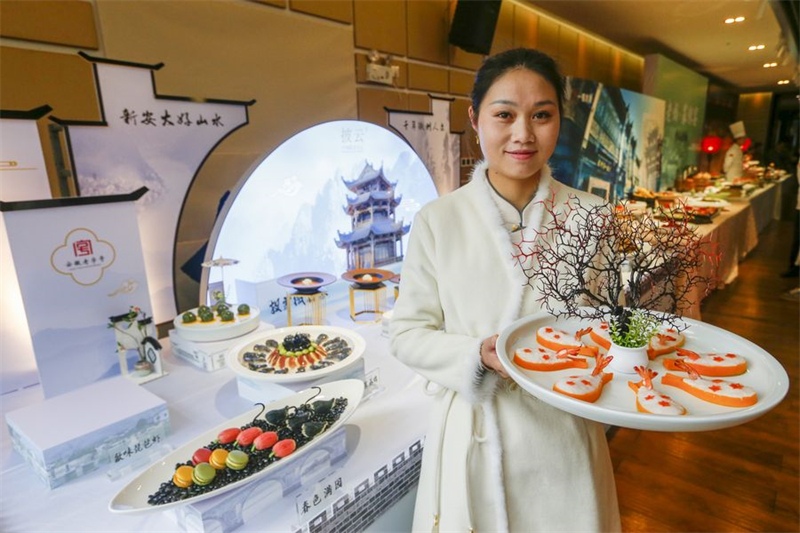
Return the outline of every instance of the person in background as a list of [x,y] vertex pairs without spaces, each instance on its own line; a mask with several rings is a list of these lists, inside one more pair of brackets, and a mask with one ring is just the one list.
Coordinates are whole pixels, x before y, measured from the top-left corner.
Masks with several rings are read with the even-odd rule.
[[729,127],[734,140],[726,152],[723,164],[723,170],[728,180],[734,180],[740,178],[744,175],[744,162],[742,146],[746,138],[746,134],[744,124],[741,120],[730,125]]
[[794,219],[793,240],[789,257],[789,266],[788,270],[782,273],[780,277],[789,278],[793,278],[800,277],[800,159],[796,164],[795,176],[798,182],[797,202]]
[[554,59],[533,49],[513,49],[488,58],[477,71],[468,114],[485,159],[477,164],[468,184],[425,205],[415,217],[402,270],[401,294],[395,305],[389,330],[392,354],[427,380],[427,391],[436,397],[425,444],[413,523],[413,531],[504,532],[527,533],[561,531],[581,532],[621,530],[613,471],[604,426],[548,405],[509,380],[497,353],[497,334],[517,319],[541,311],[538,289],[529,288],[521,266],[512,256],[515,243],[542,238],[536,233],[553,219],[544,208],[545,199],[559,207],[575,196],[586,206],[603,200],[566,186],[554,180],[547,162],[556,149],[562,114],[563,82]]

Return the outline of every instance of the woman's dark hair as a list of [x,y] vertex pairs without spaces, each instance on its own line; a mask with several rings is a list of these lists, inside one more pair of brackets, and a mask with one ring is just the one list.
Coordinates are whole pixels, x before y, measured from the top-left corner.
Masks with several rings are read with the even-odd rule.
[[471,102],[475,115],[479,114],[480,106],[487,92],[497,79],[507,72],[515,69],[524,68],[539,74],[553,86],[557,95],[559,114],[563,116],[562,109],[563,105],[564,83],[556,61],[546,54],[535,49],[523,48],[517,48],[508,50],[487,58],[477,72],[471,94]]

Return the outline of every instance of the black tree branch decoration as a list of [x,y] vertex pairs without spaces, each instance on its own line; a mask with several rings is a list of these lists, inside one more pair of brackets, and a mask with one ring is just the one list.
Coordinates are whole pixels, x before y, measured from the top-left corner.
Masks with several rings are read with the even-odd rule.
[[581,202],[577,196],[571,196],[565,204],[556,206],[553,197],[543,202],[545,213],[550,222],[533,235],[523,239],[516,247],[514,257],[525,274],[529,286],[540,289],[540,303],[551,315],[608,320],[624,330],[631,310],[639,310],[680,331],[686,328],[681,316],[692,304],[693,291],[698,290],[700,300],[716,285],[714,266],[719,258],[715,244],[700,237],[678,208],[666,208],[667,224],[648,216],[636,217],[623,205]]

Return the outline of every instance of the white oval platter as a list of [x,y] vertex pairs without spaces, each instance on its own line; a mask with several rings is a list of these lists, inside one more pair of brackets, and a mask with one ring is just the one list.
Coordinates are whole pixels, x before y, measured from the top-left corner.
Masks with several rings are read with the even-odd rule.
[[537,398],[566,412],[602,423],[628,428],[661,431],[703,431],[725,428],[745,423],[764,414],[776,406],[788,392],[788,375],[780,363],[762,348],[739,336],[717,327],[699,321],[683,318],[688,327],[683,333],[687,337],[684,348],[699,352],[731,352],[742,356],[748,360],[748,370],[742,375],[729,378],[755,389],[758,395],[757,404],[746,408],[732,408],[706,402],[674,387],[661,385],[661,379],[666,372],[662,362],[664,355],[650,362],[649,367],[659,373],[653,381],[656,389],[668,395],[686,407],[687,414],[679,416],[656,415],[637,411],[634,394],[627,382],[641,379],[637,375],[615,373],[613,380],[606,385],[600,398],[594,403],[584,402],[554,391],[553,384],[563,377],[591,371],[594,365],[591,361],[588,370],[573,369],[545,372],[526,370],[513,363],[513,353],[519,348],[536,346],[536,332],[540,326],[552,326],[571,333],[589,325],[586,320],[567,318],[556,319],[547,313],[538,313],[515,321],[501,333],[497,342],[497,353],[508,375],[524,389]]
[[181,500],[159,505],[148,504],[148,497],[158,491],[161,484],[171,480],[175,470],[175,465],[190,460],[196,450],[214,441],[222,430],[232,427],[240,427],[249,423],[262,412],[261,405],[216,427],[188,442],[149,467],[131,481],[112,498],[108,507],[112,513],[139,513],[164,510],[183,505],[200,501],[232,490],[265,476],[277,468],[306,454],[346,422],[358,406],[363,396],[364,384],[361,380],[347,379],[324,384],[304,390],[266,405],[263,413],[286,406],[299,405],[313,398],[313,401],[344,397],[348,403],[338,420],[328,428],[291,454],[244,479],[223,486],[211,491]]
[[233,310],[235,319],[229,322],[222,322],[216,314],[213,322],[205,322],[197,321],[189,324],[183,323],[182,317],[185,312],[193,312],[196,316],[198,308],[194,308],[179,314],[174,318],[173,323],[178,335],[185,340],[197,342],[213,342],[233,339],[244,335],[256,330],[260,323],[260,310],[256,307],[251,306],[249,314],[244,316],[238,315],[234,306]]
[[[361,358],[365,350],[366,344],[364,338],[354,331],[344,328],[330,326],[310,325],[277,328],[257,337],[251,337],[246,341],[239,343],[228,350],[226,357],[228,366],[238,375],[249,379],[279,383],[294,383],[315,380],[326,375],[343,369],[353,364]],[[342,360],[324,368],[313,370],[309,369],[303,372],[290,372],[285,374],[265,373],[251,370],[243,360],[244,352],[253,351],[254,344],[262,344],[268,340],[280,342],[288,335],[292,335],[300,333],[308,333],[313,341],[321,333],[327,334],[330,339],[339,337],[346,341],[352,352]]]

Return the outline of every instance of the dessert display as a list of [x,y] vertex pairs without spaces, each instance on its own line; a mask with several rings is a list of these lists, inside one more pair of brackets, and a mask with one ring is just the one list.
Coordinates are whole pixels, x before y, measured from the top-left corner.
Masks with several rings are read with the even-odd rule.
[[221,302],[213,306],[202,305],[179,314],[173,321],[177,333],[182,338],[190,341],[205,342],[212,342],[230,339],[244,335],[257,329],[260,321],[260,309],[246,304],[229,304]]
[[[555,318],[544,312],[520,319],[502,332],[497,342],[498,355],[509,376],[521,387],[542,401],[573,414],[608,424],[639,429],[666,431],[694,431],[724,428],[743,423],[764,414],[782,400],[788,390],[788,377],[782,366],[768,353],[743,338],[701,322],[684,318],[685,330],[666,326],[652,336],[649,344],[650,356],[645,364],[639,365],[634,376],[609,371],[607,367],[613,359],[607,352],[610,345],[609,326],[605,321],[575,317]],[[596,350],[597,356],[593,356],[587,347]]]
[[575,348],[556,351],[550,350],[540,346],[536,348],[522,348],[514,352],[514,363],[521,367],[529,370],[546,371],[550,371],[561,370],[569,368],[588,368],[587,358],[578,356],[579,349]]
[[113,498],[109,505],[110,511],[123,513],[161,510],[173,506],[198,501],[243,485],[261,477],[313,449],[351,416],[363,396],[364,385],[361,380],[352,379],[332,382],[311,388],[266,405],[258,403],[256,408],[219,426],[192,440],[154,464],[135,478]]
[[613,374],[602,371],[611,361],[611,357],[599,355],[596,364],[591,373],[568,376],[557,381],[553,386],[554,391],[570,396],[578,400],[589,402],[594,402],[601,396],[604,386],[613,379]]
[[341,369],[353,363],[362,355],[365,344],[362,338],[355,332],[341,328],[308,325],[275,329],[264,336],[235,347],[230,350],[228,356],[228,364],[236,373],[250,378],[274,381],[299,381],[311,379],[336,369]]
[[662,380],[662,384],[676,387],[702,400],[729,407],[748,407],[754,405],[757,401],[757,393],[751,388],[739,382],[728,381],[718,378],[709,380],[701,377],[693,368],[682,360],[677,360],[675,365],[678,369],[686,371],[688,376],[679,376],[675,374],[667,373]]
[[678,363],[679,359],[702,376],[717,377],[733,376],[740,375],[746,372],[747,368],[747,361],[742,357],[733,353],[708,353],[702,354],[689,350],[678,348],[677,355],[680,359],[665,358],[663,361],[664,367],[669,370],[680,370]]
[[663,333],[658,333],[652,337],[649,343],[647,351],[648,356],[651,360],[661,355],[669,354],[674,352],[679,348],[684,345],[686,339],[682,333],[674,329],[666,329]]
[[636,407],[639,412],[648,413],[659,415],[685,415],[687,411],[684,407],[668,396],[656,390],[653,384],[653,380],[659,373],[647,368],[638,366],[634,368],[642,379],[637,382],[627,382],[636,395]]
[[215,490],[223,486],[246,478],[289,455],[312,440],[336,422],[347,407],[348,401],[344,396],[325,400],[308,401],[299,405],[288,405],[266,412],[263,417],[259,414],[248,425],[227,428],[219,432],[216,439],[195,451],[186,461],[177,465],[171,480],[161,484],[157,491],[148,496],[148,503],[152,505],[162,505]]

